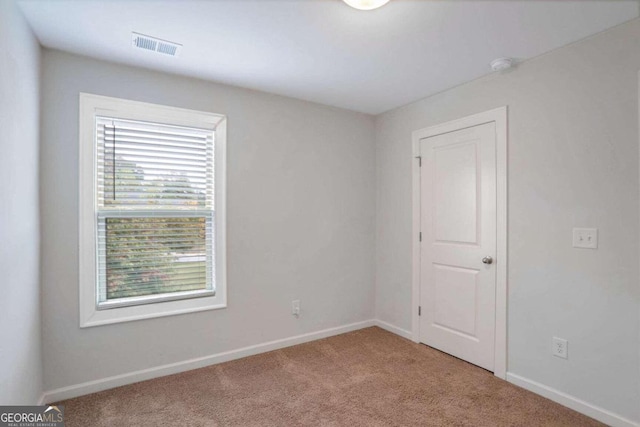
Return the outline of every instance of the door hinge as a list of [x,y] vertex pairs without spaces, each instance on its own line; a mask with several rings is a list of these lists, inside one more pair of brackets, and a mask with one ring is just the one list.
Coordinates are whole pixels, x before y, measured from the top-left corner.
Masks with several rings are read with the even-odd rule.
[[419,306],[418,309],[418,315],[421,316],[421,306]]
[[422,160],[421,156],[417,156],[414,158],[418,159],[419,165],[420,168],[422,165]]
[[422,234],[423,233],[419,232],[419,240],[421,243],[422,239]]

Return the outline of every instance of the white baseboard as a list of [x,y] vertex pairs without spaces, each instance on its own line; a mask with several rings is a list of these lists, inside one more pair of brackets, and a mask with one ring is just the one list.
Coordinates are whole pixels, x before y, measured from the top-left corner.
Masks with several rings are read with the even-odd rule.
[[381,320],[375,319],[375,325],[383,329],[400,336],[407,339],[412,340],[412,334],[411,332]]
[[332,328],[268,342],[207,356],[132,372],[105,378],[47,391],[43,395],[40,400],[40,404],[55,402],[142,381],[204,367],[237,359],[258,354],[341,334],[376,325],[376,320],[369,320]]
[[597,420],[613,427],[640,427],[640,424],[604,409],[596,406],[572,396],[544,385],[512,373],[507,372],[507,381],[553,401]]

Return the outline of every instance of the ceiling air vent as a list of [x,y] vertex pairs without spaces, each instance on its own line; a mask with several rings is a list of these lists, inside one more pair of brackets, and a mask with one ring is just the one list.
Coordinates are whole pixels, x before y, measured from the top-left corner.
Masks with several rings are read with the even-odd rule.
[[132,35],[132,43],[133,47],[139,48],[171,56],[178,56],[181,50],[182,45],[153,37],[133,32]]

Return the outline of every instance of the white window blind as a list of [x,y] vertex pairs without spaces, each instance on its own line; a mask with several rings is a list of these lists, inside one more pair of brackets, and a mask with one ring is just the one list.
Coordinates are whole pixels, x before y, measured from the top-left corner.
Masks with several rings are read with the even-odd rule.
[[96,180],[98,308],[102,309],[215,294],[215,279],[214,132],[209,130],[97,116],[96,121]]

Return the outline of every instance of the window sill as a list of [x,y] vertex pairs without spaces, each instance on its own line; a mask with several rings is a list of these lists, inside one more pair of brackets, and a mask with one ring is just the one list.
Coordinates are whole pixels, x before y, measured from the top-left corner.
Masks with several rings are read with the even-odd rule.
[[84,328],[160,317],[170,316],[209,310],[227,308],[226,300],[219,295],[214,296],[177,300],[140,305],[120,307],[107,309],[97,309],[96,305],[83,311],[81,305],[80,322],[80,328]]

